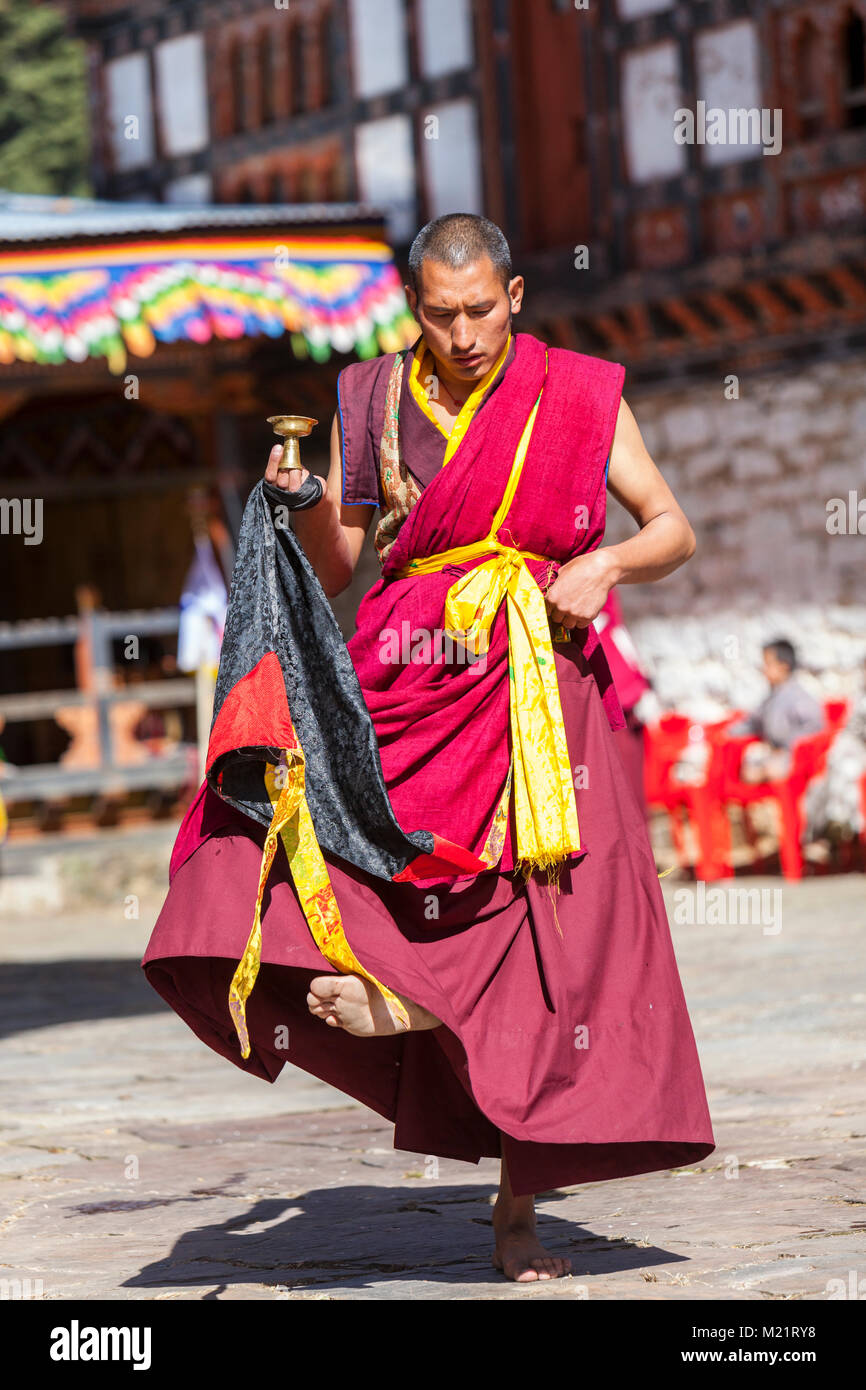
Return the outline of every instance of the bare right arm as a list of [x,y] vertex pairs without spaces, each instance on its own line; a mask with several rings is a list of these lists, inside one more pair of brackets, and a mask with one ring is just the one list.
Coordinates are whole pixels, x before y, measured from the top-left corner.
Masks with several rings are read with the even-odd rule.
[[[342,438],[338,413],[333,420],[330,445],[330,464],[325,493],[316,506],[295,513],[295,525],[297,537],[327,596],[333,598],[347,588],[352,579],[375,508],[369,505],[343,505],[342,500]],[[277,475],[282,446],[276,445],[269,456],[265,477],[266,481],[289,491],[296,491],[310,474],[307,469]]]

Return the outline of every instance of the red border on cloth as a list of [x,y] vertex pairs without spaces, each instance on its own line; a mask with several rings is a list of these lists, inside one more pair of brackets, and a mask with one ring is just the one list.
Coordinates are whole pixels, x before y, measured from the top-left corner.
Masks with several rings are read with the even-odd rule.
[[435,877],[457,872],[463,874],[475,874],[486,870],[489,866],[465,848],[431,831],[434,841],[434,851],[430,854],[422,854],[413,859],[406,869],[394,875],[393,880],[398,882]]
[[239,748],[268,747],[300,751],[300,745],[291,720],[282,670],[276,652],[267,652],[254,668],[236,683],[225,699],[212,729],[208,746],[207,767],[208,773],[218,758]]

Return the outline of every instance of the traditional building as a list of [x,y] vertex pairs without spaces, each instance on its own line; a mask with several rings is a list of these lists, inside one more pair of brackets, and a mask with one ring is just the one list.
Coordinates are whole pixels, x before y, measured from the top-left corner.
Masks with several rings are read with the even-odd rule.
[[[543,298],[543,322],[552,340],[621,359],[628,367],[626,391],[648,445],[696,527],[699,551],[691,563],[660,586],[638,586],[626,592],[627,610],[666,704],[754,704],[762,690],[755,670],[762,641],[783,634],[793,639],[809,675],[828,693],[850,693],[866,658],[866,606],[862,581],[866,524],[866,412],[863,405],[866,355],[866,7],[861,0],[791,0],[672,4],[664,0],[626,0],[593,5],[579,16],[561,9],[560,22],[582,32],[587,120],[584,146],[592,224],[586,236],[590,269],[564,276],[561,259],[534,241],[550,277]],[[539,72],[557,20],[542,5],[534,8]],[[628,534],[631,525],[612,507],[609,540]],[[843,505],[849,523],[842,529],[833,520]]]
[[119,0],[68,0],[74,23],[90,48],[94,175],[99,196],[138,200],[271,203],[362,199],[389,210],[391,242],[403,247],[420,223],[446,210],[482,210],[502,224],[530,277],[529,315],[551,340],[625,359],[635,381],[703,372],[735,348],[740,362],[807,356],[824,334],[856,345],[862,340],[866,293],[862,237],[866,196],[865,0],[704,0],[689,4],[660,0],[536,0],[297,0],[265,7],[256,0],[142,0],[134,8]]
[[[107,0],[69,0],[76,31],[87,39],[91,56],[91,98],[96,188],[101,197],[240,203],[327,201],[359,198],[390,208],[392,237],[404,242],[423,213],[459,204],[480,209],[485,199],[480,131],[484,115],[491,138],[494,132],[477,67],[474,6],[462,0],[415,0],[408,11],[402,0],[293,0],[266,6],[251,0],[196,0],[168,5],[147,0],[133,7]],[[486,80],[493,83],[491,45],[486,43]]]
[[[552,335],[628,362],[634,381],[699,375],[724,365],[735,350],[739,366],[808,359],[830,336],[837,347],[864,343],[864,214],[866,210],[865,5],[834,0],[813,4],[739,0],[674,5],[666,0],[618,0],[577,12],[567,4],[516,7],[525,27],[521,51],[523,169],[536,149],[548,163],[571,135],[580,182],[542,173],[535,196],[521,208],[522,246],[541,255],[550,275],[545,305]],[[580,47],[581,118],[569,122],[554,87],[569,35]],[[578,196],[584,215],[571,215],[578,273],[568,276],[560,253],[566,228],[546,220],[560,215],[554,192],[558,178]]]

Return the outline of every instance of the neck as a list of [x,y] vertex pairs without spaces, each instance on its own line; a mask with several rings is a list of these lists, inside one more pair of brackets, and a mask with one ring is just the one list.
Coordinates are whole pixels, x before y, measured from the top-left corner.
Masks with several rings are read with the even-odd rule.
[[439,374],[440,383],[453,404],[459,407],[463,406],[471,393],[473,387],[469,386],[465,383],[459,383],[457,391],[446,381],[440,369]]
[[448,366],[437,358],[425,338],[425,347],[432,357],[436,374],[454,403],[462,407],[473,393],[485,381],[492,376],[496,368],[502,361],[511,341],[511,333],[497,351],[491,366],[483,376],[469,381],[453,375]]

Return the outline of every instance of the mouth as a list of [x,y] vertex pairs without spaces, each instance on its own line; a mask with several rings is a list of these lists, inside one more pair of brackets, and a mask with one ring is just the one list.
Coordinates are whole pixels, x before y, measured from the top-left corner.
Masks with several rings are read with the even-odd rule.
[[452,360],[457,365],[464,368],[470,368],[479,365],[483,360],[483,354],[476,354],[467,355],[453,355]]

